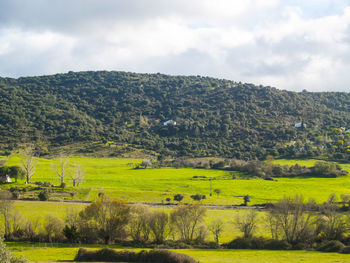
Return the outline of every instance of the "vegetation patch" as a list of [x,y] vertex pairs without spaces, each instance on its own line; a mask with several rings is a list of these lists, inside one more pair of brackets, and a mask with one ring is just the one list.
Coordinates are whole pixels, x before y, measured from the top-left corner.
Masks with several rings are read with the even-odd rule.
[[135,252],[125,250],[121,251],[117,251],[112,249],[106,248],[100,250],[94,251],[89,251],[83,248],[80,248],[74,260],[82,262],[94,262],[98,261],[109,262],[146,262],[169,263],[196,263],[196,260],[187,255],[167,250],[153,250],[147,251],[143,250],[137,253]]

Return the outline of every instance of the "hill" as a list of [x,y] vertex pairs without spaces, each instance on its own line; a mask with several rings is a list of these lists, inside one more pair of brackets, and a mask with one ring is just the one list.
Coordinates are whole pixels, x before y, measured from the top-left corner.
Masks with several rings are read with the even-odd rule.
[[[221,156],[242,159],[263,159],[268,155],[288,157],[316,156],[323,155],[338,159],[346,159],[350,156],[347,144],[350,140],[350,134],[340,127],[350,129],[350,93],[339,93],[333,92],[313,93],[304,91],[299,93],[220,79],[196,76],[172,76],[160,74],[139,74],[135,73],[98,71],[99,72],[81,72],[34,77],[10,78],[0,78],[0,146],[4,153],[15,149],[28,142],[35,143],[38,152],[44,154],[59,147],[66,146],[67,151],[77,151],[72,145],[81,144],[80,153],[92,151],[99,147],[108,149],[110,155],[116,155],[137,149],[142,149],[165,156]],[[307,128],[295,128],[295,124],[301,122],[305,123]],[[175,121],[164,125],[169,120]]]

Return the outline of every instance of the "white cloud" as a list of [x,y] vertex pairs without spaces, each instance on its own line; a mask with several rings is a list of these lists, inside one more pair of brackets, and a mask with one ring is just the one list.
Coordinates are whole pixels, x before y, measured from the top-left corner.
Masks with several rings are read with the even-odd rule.
[[327,90],[350,91],[347,85],[350,80],[348,72],[350,68],[350,8],[348,2],[331,0],[313,1],[313,5],[306,1],[254,0],[239,1],[223,0],[180,0],[176,1],[164,0],[77,0],[73,1],[63,0],[31,0],[1,0],[0,6],[0,75],[7,76],[41,75],[72,70],[121,70],[141,72],[159,72],[190,75],[197,74],[267,85],[293,90]]

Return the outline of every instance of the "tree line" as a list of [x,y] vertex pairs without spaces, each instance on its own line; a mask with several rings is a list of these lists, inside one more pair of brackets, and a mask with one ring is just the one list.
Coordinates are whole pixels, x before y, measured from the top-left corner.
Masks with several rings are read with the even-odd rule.
[[[181,204],[169,211],[153,210],[146,206],[140,204],[131,206],[121,199],[110,199],[103,195],[80,211],[68,210],[64,220],[48,214],[43,222],[38,219],[26,219],[13,209],[13,201],[3,195],[0,200],[0,214],[4,223],[3,232],[6,240],[41,242],[99,243],[107,244],[118,243],[146,247],[152,247],[161,245],[165,247],[182,248],[197,247],[216,248],[223,247],[227,248],[276,249],[317,249],[327,251],[350,252],[350,241],[348,237],[350,226],[350,215],[339,212],[339,207],[335,195],[331,195],[325,203],[319,205],[313,201],[304,202],[302,196],[288,197],[270,206],[263,215],[255,210],[248,210],[239,214],[228,223],[224,223],[221,219],[215,219],[210,222],[205,222],[206,208],[197,203],[189,204]],[[234,228],[240,232],[241,236],[228,243],[220,243],[220,238],[228,228]],[[260,216],[264,217],[264,226],[270,233],[270,237],[257,237],[258,220]],[[213,241],[208,241],[208,233],[212,233]],[[343,206],[350,206],[350,201],[349,197]]]

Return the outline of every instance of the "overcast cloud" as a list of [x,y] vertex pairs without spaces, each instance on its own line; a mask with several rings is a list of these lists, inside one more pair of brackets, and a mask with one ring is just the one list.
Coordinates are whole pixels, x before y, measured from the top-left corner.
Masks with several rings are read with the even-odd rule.
[[337,0],[179,0],[0,0],[0,75],[4,77],[14,77],[50,74],[72,71],[95,70],[115,70],[152,73],[157,72],[176,75],[203,75],[277,87],[278,88],[299,91],[306,89],[310,91],[350,91],[350,1]]

